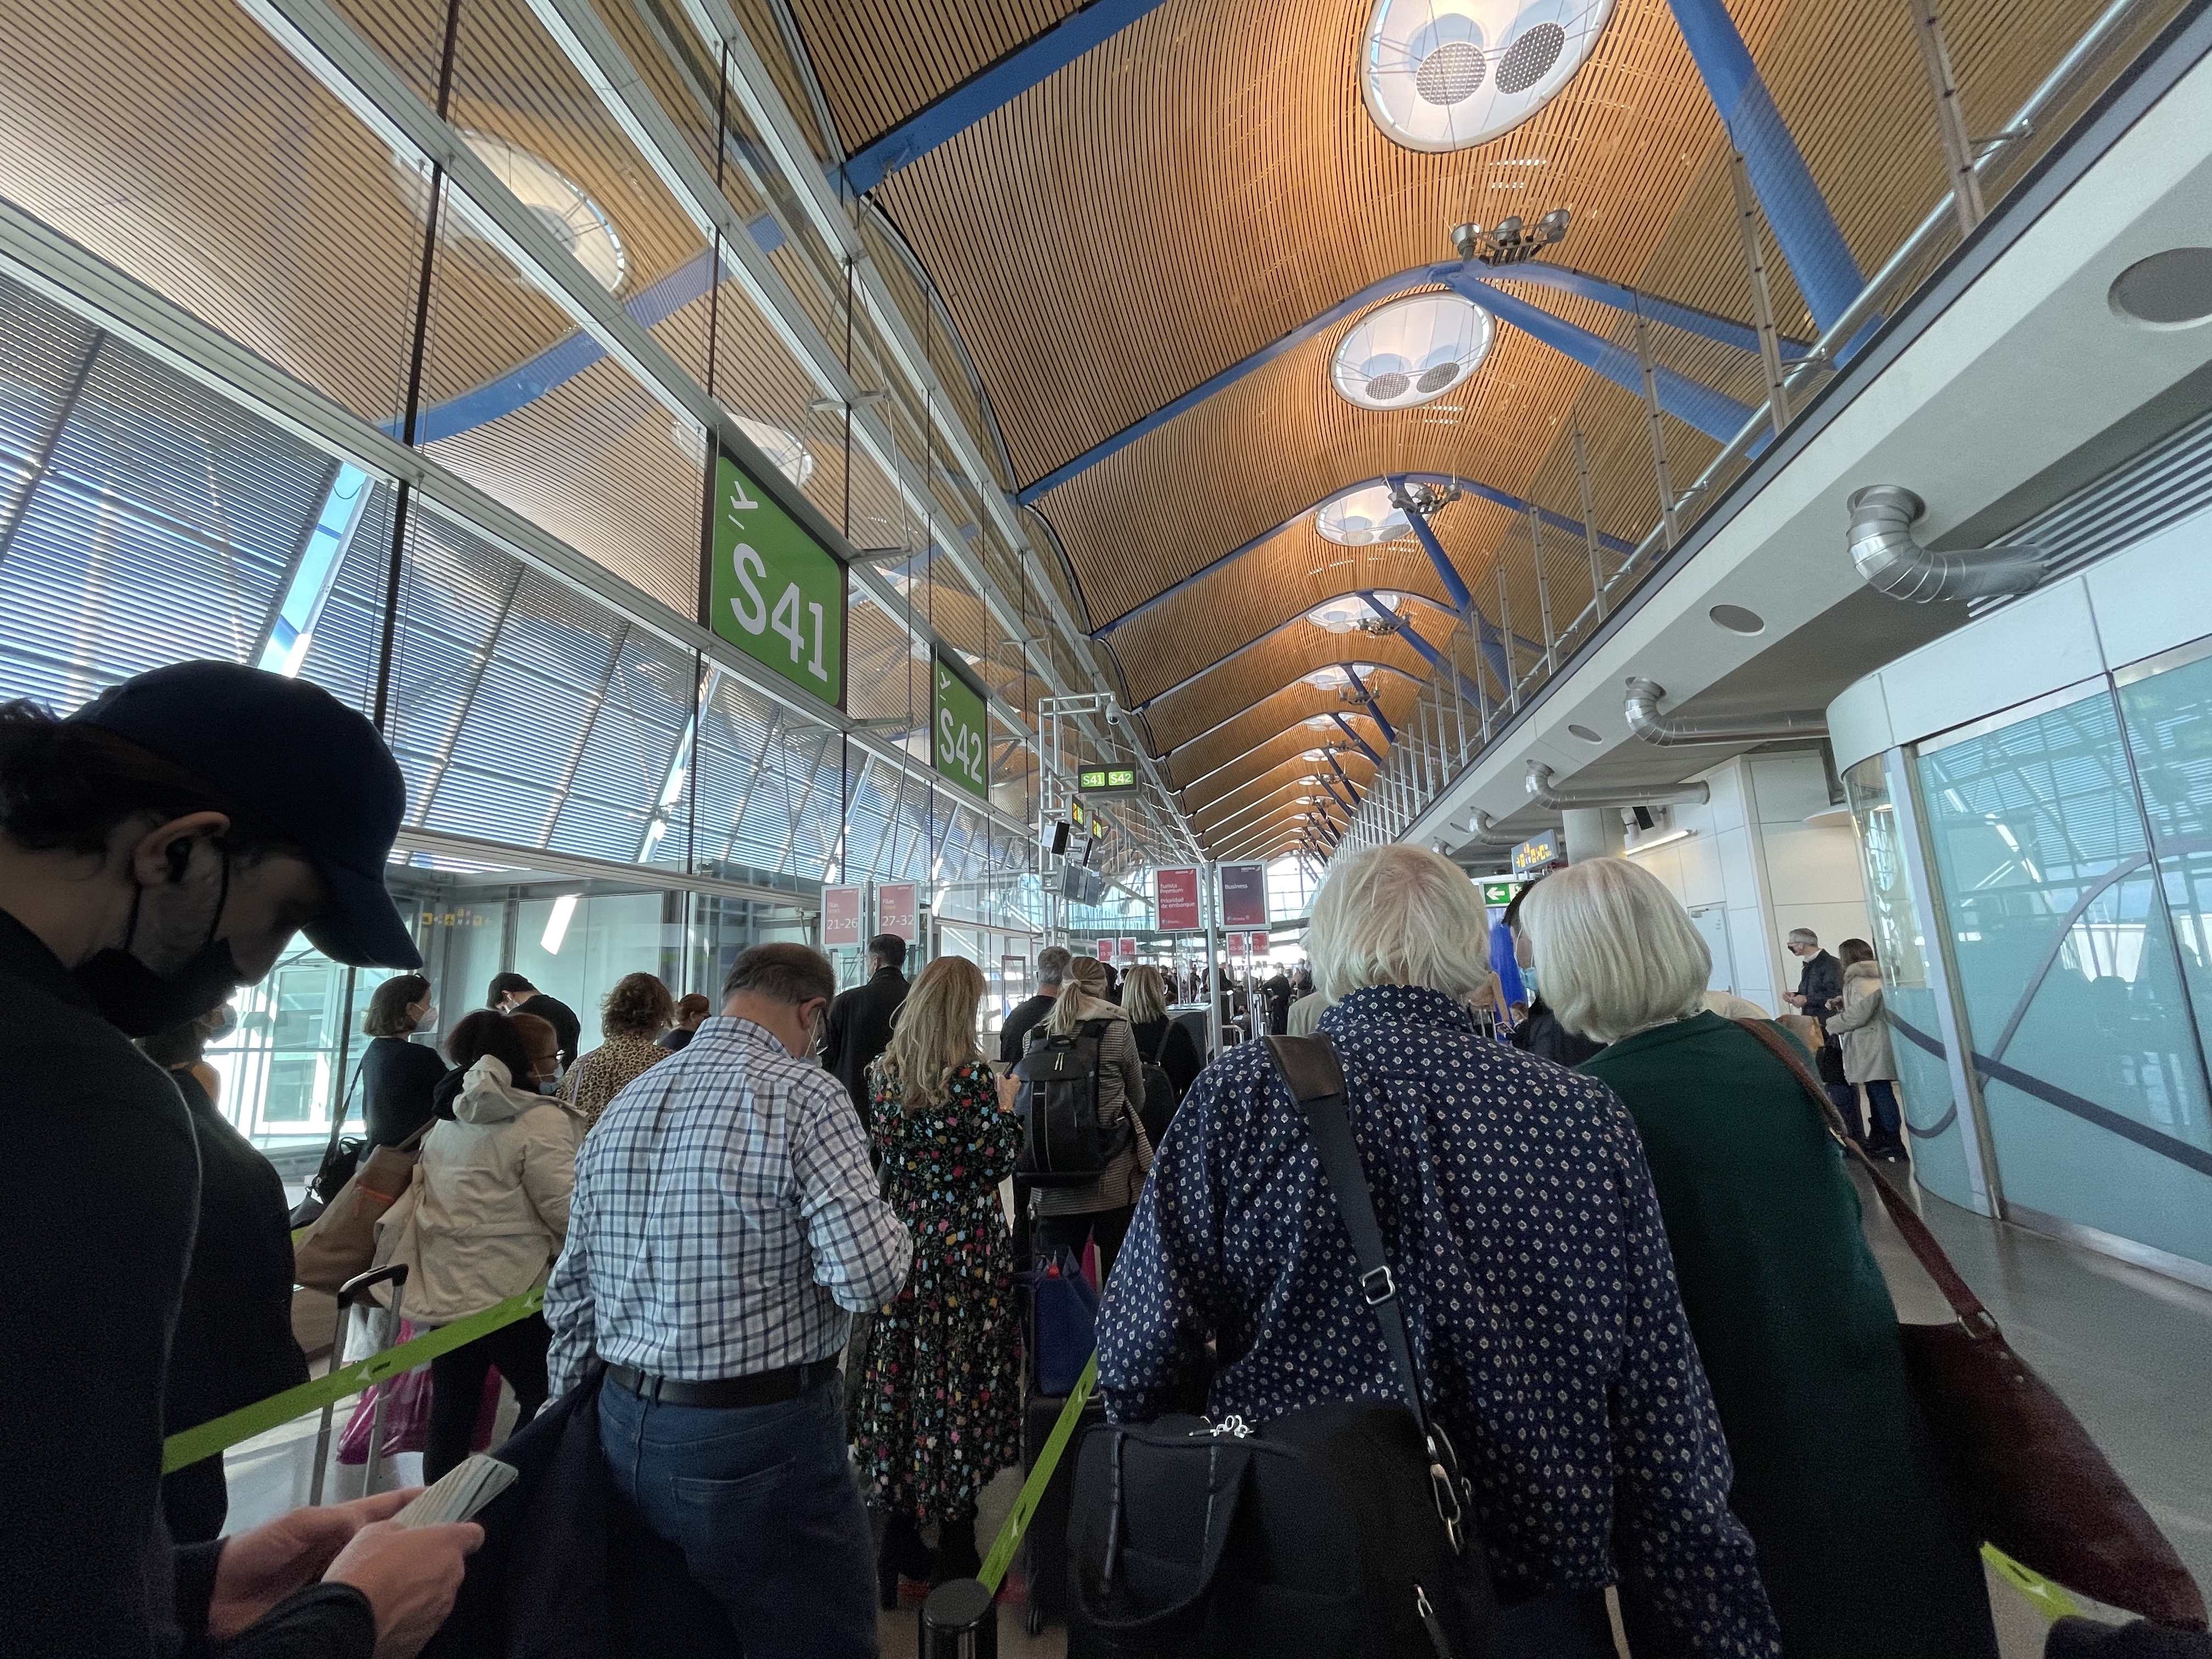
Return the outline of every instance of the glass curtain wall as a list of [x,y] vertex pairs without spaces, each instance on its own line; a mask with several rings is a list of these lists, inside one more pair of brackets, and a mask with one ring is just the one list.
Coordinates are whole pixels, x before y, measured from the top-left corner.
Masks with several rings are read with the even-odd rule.
[[1923,819],[1930,883],[1956,975],[1956,1011],[1966,1032],[1997,1183],[2011,1213],[2076,1226],[2212,1268],[2212,1084],[2208,1083],[2205,1020],[2212,1006],[2206,951],[2212,906],[2212,641],[2083,684],[1921,744],[1908,754],[1909,778],[1882,777],[1878,761],[1855,766],[1850,781],[1900,1070],[1922,1180],[1946,1197],[1960,1197],[1965,1181],[1946,1073],[1928,1056],[1936,1009],[1909,884],[1917,860],[1895,829],[1894,790],[1911,787]]

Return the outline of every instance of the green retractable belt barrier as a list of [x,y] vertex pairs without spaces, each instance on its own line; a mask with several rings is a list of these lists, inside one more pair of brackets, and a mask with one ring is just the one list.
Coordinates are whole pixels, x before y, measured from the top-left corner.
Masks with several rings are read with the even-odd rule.
[[409,1370],[539,1310],[544,1291],[539,1287],[294,1388],[168,1437],[164,1443],[163,1471],[165,1474],[196,1463],[368,1386]]
[[995,1595],[1094,1389],[1098,1367],[1095,1351],[1076,1383],[979,1572],[978,1580]]

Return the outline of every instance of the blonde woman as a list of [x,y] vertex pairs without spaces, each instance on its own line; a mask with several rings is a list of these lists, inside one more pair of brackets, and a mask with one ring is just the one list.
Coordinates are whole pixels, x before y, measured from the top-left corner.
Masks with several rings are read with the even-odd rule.
[[[1012,1249],[997,1188],[1012,1173],[1022,1134],[1007,1087],[1000,1087],[976,1042],[976,1012],[988,988],[981,969],[963,958],[945,956],[930,963],[914,981],[894,1021],[889,1046],[872,1067],[872,1133],[885,1199],[912,1232],[915,1251],[905,1288],[875,1316],[861,1386],[854,1392],[848,1431],[886,1522],[878,1569],[882,1604],[895,1607],[900,1575],[937,1581],[972,1575],[980,1565],[973,1531],[978,1494],[999,1469],[1019,1462],[1022,1421],[1018,1322],[1012,1301]],[[941,1529],[933,1560],[918,1530],[933,1521]]]
[[1049,1013],[1030,1034],[1031,1042],[1046,1036],[1073,1036],[1087,1024],[1096,1024],[1099,1033],[1098,1118],[1102,1131],[1110,1135],[1125,1115],[1132,1120],[1132,1145],[1113,1158],[1098,1181],[1078,1186],[1036,1188],[1033,1193],[1033,1247],[1040,1260],[1056,1259],[1062,1252],[1081,1255],[1086,1241],[1097,1243],[1102,1284],[1109,1275],[1133,1216],[1152,1150],[1139,1120],[1145,1100],[1143,1063],[1128,1012],[1106,1000],[1109,988],[1106,966],[1094,956],[1077,955],[1069,963],[1066,987]]

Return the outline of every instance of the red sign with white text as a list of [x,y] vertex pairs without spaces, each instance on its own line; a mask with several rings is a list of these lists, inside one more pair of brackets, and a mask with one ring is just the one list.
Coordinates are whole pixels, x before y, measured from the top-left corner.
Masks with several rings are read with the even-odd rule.
[[1095,942],[1097,959],[1104,963],[1112,963],[1115,957],[1115,941],[1111,939],[1097,939]]
[[1125,967],[1135,964],[1137,958],[1137,942],[1135,939],[1124,937],[1119,940],[1118,960]]
[[1157,925],[1161,931],[1171,933],[1196,932],[1203,926],[1200,910],[1199,871],[1194,868],[1163,868],[1157,872]]
[[862,890],[856,885],[823,887],[822,939],[824,951],[840,948],[858,948],[863,942]]
[[917,939],[918,888],[915,884],[884,884],[878,889],[878,932],[895,935],[912,945]]

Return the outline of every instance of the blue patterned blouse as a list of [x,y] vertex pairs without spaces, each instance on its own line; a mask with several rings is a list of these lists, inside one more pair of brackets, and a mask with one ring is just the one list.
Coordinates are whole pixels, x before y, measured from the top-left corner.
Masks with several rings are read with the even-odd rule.
[[[1747,1534],[1727,1507],[1732,1464],[1676,1288],[1671,1257],[1638,1134],[1622,1103],[1601,1084],[1480,1036],[1470,1016],[1449,997],[1421,988],[1378,986],[1353,992],[1322,1018],[1346,1070],[1350,1111],[1431,1407],[1452,1434],[1476,1491],[1483,1536],[1501,1594],[1511,1600],[1547,1589],[1594,1589],[1630,1576],[1674,1628],[1682,1654],[1773,1658],[1780,1645]],[[1261,1423],[1304,1404],[1396,1395],[1380,1328],[1357,1292],[1353,1254],[1296,1103],[1256,1044],[1234,1048],[1200,1074],[1164,1139],[1099,1312],[1099,1375],[1109,1417],[1137,1421],[1191,1407],[1209,1338],[1222,1358],[1205,1408]],[[1616,1571],[1610,1539],[1616,1503],[1634,1559]]]

